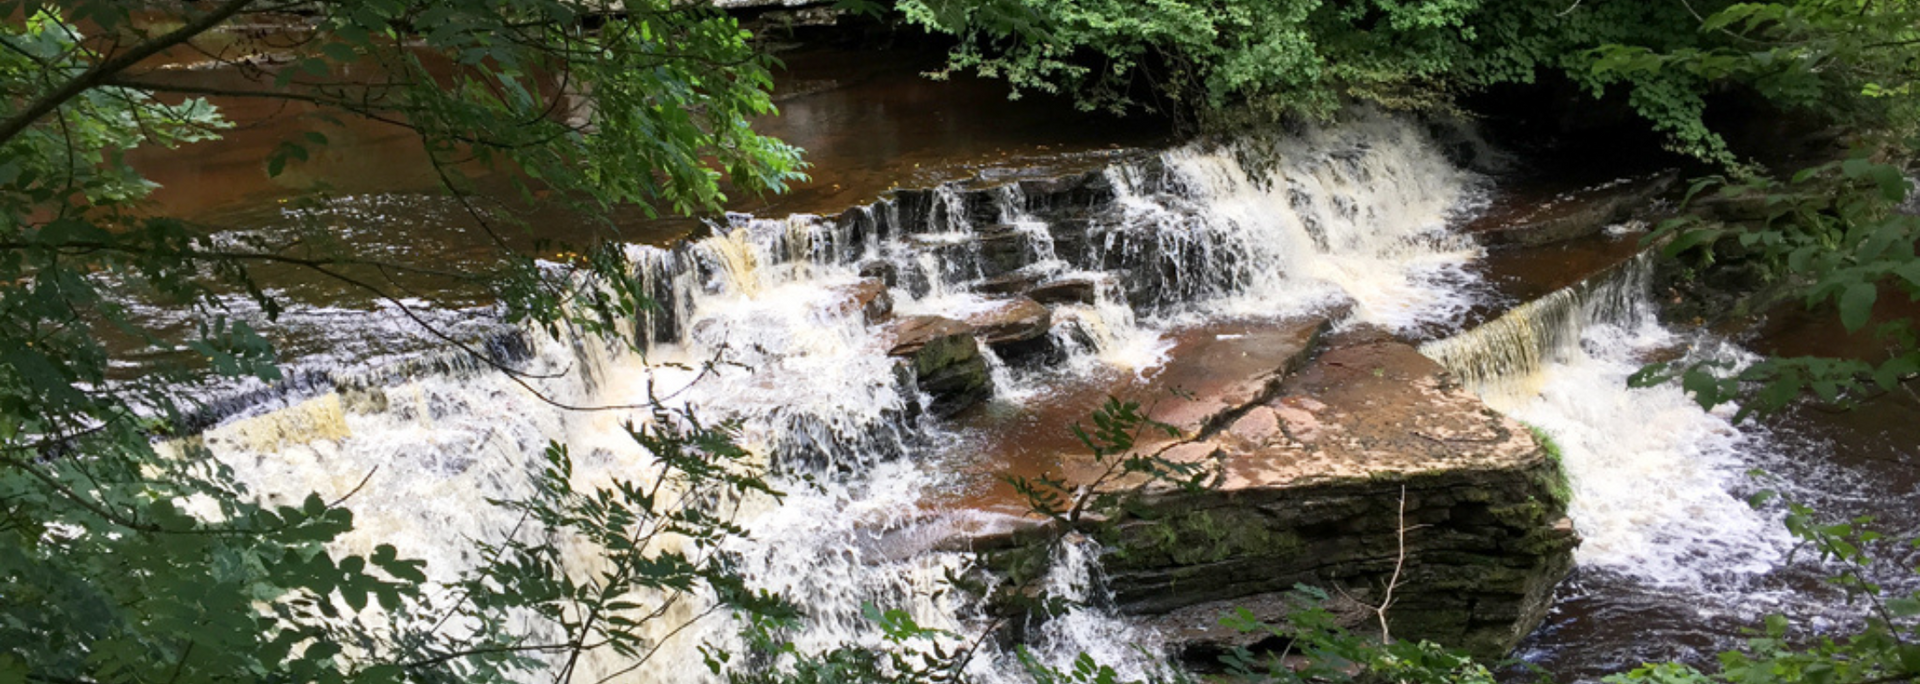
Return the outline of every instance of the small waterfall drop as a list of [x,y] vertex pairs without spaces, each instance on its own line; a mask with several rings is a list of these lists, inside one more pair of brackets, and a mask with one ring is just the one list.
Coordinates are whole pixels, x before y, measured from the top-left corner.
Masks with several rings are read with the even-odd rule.
[[1584,541],[1575,554],[1580,566],[1620,573],[1656,585],[1697,590],[1771,569],[1783,560],[1791,542],[1782,526],[1737,496],[1753,453],[1767,448],[1764,435],[1746,433],[1731,423],[1728,408],[1708,413],[1675,385],[1629,388],[1627,378],[1639,370],[1647,355],[1688,343],[1658,323],[1646,291],[1652,256],[1643,254],[1608,273],[1518,307],[1474,329],[1424,345],[1420,351],[1444,365],[1492,407],[1547,432],[1559,445],[1573,494],[1569,511]]
[[1216,146],[1191,145],[1164,155],[1160,174],[1138,168],[1116,175],[1125,221],[1099,245],[1108,260],[1120,258],[1150,266],[1135,271],[1132,286],[1163,307],[1211,315],[1279,315],[1343,300],[1353,302],[1358,321],[1405,330],[1461,313],[1472,304],[1469,275],[1461,268],[1480,253],[1471,239],[1448,232],[1448,223],[1483,202],[1476,178],[1452,165],[1420,132],[1390,119],[1366,115],[1348,126],[1314,130],[1297,137],[1240,139]]

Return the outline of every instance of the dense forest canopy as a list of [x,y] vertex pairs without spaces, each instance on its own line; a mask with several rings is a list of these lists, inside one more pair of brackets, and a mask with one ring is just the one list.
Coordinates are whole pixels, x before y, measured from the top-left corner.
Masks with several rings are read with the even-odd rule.
[[[610,566],[595,577],[568,576],[545,545],[509,539],[484,549],[497,561],[462,579],[455,595],[432,592],[405,548],[348,556],[324,548],[353,524],[349,506],[313,497],[299,508],[256,504],[216,462],[163,455],[162,445],[209,373],[277,380],[274,352],[254,329],[225,317],[216,292],[246,292],[271,316],[279,305],[249,274],[260,264],[292,265],[391,295],[354,275],[372,259],[297,245],[218,243],[187,222],[140,211],[151,185],[126,163],[127,152],[215,138],[229,125],[206,97],[285,99],[412,129],[453,193],[469,192],[468,168],[512,168],[518,191],[597,209],[626,202],[684,215],[714,210],[728,189],[775,192],[799,176],[801,151],[753,132],[747,120],[771,112],[771,57],[730,15],[701,5],[654,0],[602,4],[575,0],[6,0],[0,9],[0,517],[0,682],[257,681],[485,681],[550,666],[565,680],[579,651],[604,647],[642,659],[656,646],[635,636],[654,611],[632,598],[651,592],[712,591],[734,608],[778,621],[787,607],[741,583],[721,561],[655,546],[664,535],[718,539],[738,530],[657,495],[659,483],[621,482],[598,492],[573,492],[564,444],[549,449],[550,473],[537,497],[505,504],[604,547]],[[1484,88],[1564,78],[1592,97],[1621,97],[1677,150],[1725,170],[1695,188],[1755,202],[1759,220],[1741,225],[1682,221],[1666,228],[1670,253],[1708,266],[1731,243],[1858,329],[1883,289],[1920,294],[1914,220],[1890,211],[1910,190],[1902,169],[1915,135],[1920,6],[1905,0],[1799,0],[1740,4],[1716,0],[899,0],[891,6],[847,2],[954,39],[948,69],[1003,78],[1018,91],[1070,93],[1084,108],[1165,110],[1208,127],[1258,126],[1290,117],[1329,118],[1356,101],[1394,109],[1447,110]],[[646,300],[611,245],[561,273],[502,248],[497,272],[464,275],[497,293],[512,320],[610,333]],[[1890,597],[1861,633],[1798,652],[1773,639],[1757,657],[1728,657],[1721,680],[1837,683],[1910,681],[1920,670],[1911,624],[1920,602]],[[1913,330],[1897,320],[1887,361],[1780,360],[1731,375],[1677,368],[1702,401],[1719,402],[1757,384],[1764,406],[1784,404],[1807,386],[1829,399],[1851,386],[1891,386],[1920,369]],[[1845,133],[1855,151],[1806,170],[1755,167],[1711,125],[1709,101],[1735,88]],[[672,415],[633,435],[663,460],[678,492],[736,492],[769,488],[746,470],[725,426]],[[1379,652],[1332,640],[1321,645],[1405,680],[1486,674],[1426,650]],[[111,329],[156,349],[192,351],[195,362],[121,381],[98,331]],[[121,298],[133,289],[189,310],[199,327],[190,339],[167,339],[127,318]],[[207,59],[251,76],[249,88],[210,91],[168,79],[156,62]],[[1860,529],[1819,526],[1799,512],[1799,529],[1829,555],[1858,561]],[[856,679],[900,672],[842,652],[795,677]],[[322,131],[285,141],[260,166],[274,176],[328,143]],[[559,637],[533,642],[507,629],[512,617],[533,615]],[[1637,674],[1650,681],[1694,681],[1707,676],[1673,665]],[[373,65],[374,80],[343,73],[358,64]],[[1098,678],[1094,668],[1047,677]]]

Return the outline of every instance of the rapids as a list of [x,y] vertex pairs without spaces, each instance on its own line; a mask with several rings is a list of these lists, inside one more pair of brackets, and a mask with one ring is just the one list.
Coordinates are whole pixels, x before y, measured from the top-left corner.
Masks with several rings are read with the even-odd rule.
[[[1197,142],[1158,152],[1105,152],[1068,200],[1017,174],[909,191],[835,215],[731,216],[701,240],[626,248],[635,271],[659,306],[630,321],[640,351],[599,339],[482,327],[515,376],[451,355],[415,357],[380,371],[323,358],[299,387],[213,403],[201,441],[261,497],[345,496],[358,518],[348,551],[389,542],[426,561],[439,581],[476,562],[470,541],[517,533],[515,518],[481,502],[524,495],[550,441],[570,445],[582,485],[657,467],[623,429],[654,398],[740,423],[742,443],[760,457],[786,499],[736,501],[736,519],[750,534],[723,549],[755,586],[784,593],[807,611],[804,626],[790,635],[804,652],[882,642],[863,607],[908,610],[921,625],[970,636],[988,622],[979,601],[942,583],[978,559],[924,540],[990,520],[992,472],[979,471],[978,435],[925,411],[930,402],[887,356],[890,339],[847,296],[872,273],[892,273],[895,314],[965,317],[992,305],[984,289],[997,278],[1095,282],[1090,301],[1055,304],[1048,361],[1006,357],[986,347],[995,393],[985,411],[1020,411],[1059,387],[1100,374],[1154,375],[1179,335],[1216,325],[1345,311],[1341,326],[1377,326],[1414,340],[1451,332],[1493,299],[1474,265],[1485,252],[1457,228],[1486,204],[1492,182],[1449,161],[1423,126],[1378,114],[1354,113],[1344,123],[1289,133]],[[1653,320],[1643,257],[1423,348],[1495,406],[1553,435],[1571,478],[1580,570],[1562,597],[1577,604],[1599,593],[1664,598],[1625,606],[1688,606],[1702,620],[1746,621],[1790,599],[1766,579],[1787,565],[1788,540],[1774,512],[1746,507],[1746,469],[1778,460],[1780,439],[1697,407],[1674,387],[1627,389],[1625,379],[1649,356],[1679,348],[1738,359],[1745,353],[1714,339],[1666,330]],[[1159,637],[1102,607],[1097,548],[1070,543],[1052,560],[1048,588],[1083,603],[1029,635],[1036,658],[1059,667],[1085,652],[1135,678],[1166,666]],[[630,681],[712,681],[699,648],[746,649],[733,619],[715,614],[682,631],[662,621],[663,652],[640,667],[600,653],[581,674]],[[1524,654],[1554,667],[1569,659],[1615,667],[1633,655],[1580,655],[1589,614],[1556,617]],[[981,682],[1025,681],[1014,653],[991,645],[968,665]],[[701,595],[672,614],[676,619],[704,613]]]

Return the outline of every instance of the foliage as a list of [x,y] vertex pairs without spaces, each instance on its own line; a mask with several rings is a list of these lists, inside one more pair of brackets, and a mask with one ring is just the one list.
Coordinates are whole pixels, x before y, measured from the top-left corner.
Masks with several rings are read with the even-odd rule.
[[[943,73],[966,70],[1007,79],[1017,90],[1070,93],[1084,107],[1122,111],[1135,107],[1178,113],[1193,109],[1215,124],[1258,123],[1295,115],[1325,118],[1355,99],[1398,109],[1450,109],[1454,93],[1502,84],[1534,82],[1545,71],[1561,73],[1599,95],[1609,84],[1630,84],[1634,106],[1682,143],[1712,152],[1685,117],[1701,114],[1701,79],[1677,73],[1629,77],[1595,68],[1595,49],[1619,43],[1643,50],[1665,50],[1713,43],[1713,36],[1689,30],[1693,20],[1681,3],[1567,3],[1548,0],[1381,0],[1345,3],[1299,0],[1284,2],[1159,0],[1150,6],[1102,0],[903,0],[896,5],[908,22],[961,37]],[[1728,3],[1708,1],[1700,4],[1714,10]]]
[[[661,460],[652,477],[576,490],[565,448],[554,446],[536,497],[508,505],[541,529],[483,544],[494,559],[443,595],[404,550],[383,545],[367,556],[343,553],[332,546],[354,527],[346,502],[310,496],[299,507],[266,506],[237,484],[228,468],[182,441],[159,447],[212,375],[278,379],[272,348],[250,324],[227,316],[227,292],[250,297],[271,320],[282,305],[252,274],[263,265],[296,267],[392,298],[354,268],[408,268],[309,248],[213,237],[181,220],[152,216],[141,203],[152,187],[126,160],[135,148],[168,148],[217,136],[228,125],[206,98],[258,98],[317,106],[319,129],[279,145],[261,172],[278,175],[326,144],[325,123],[358,116],[412,129],[455,194],[470,189],[473,168],[499,169],[529,199],[546,194],[588,209],[627,202],[679,213],[714,209],[728,188],[776,191],[798,174],[797,150],[748,130],[746,119],[770,111],[768,59],[729,16],[704,6],[630,0],[594,31],[583,28],[602,3],[553,0],[320,1],[6,0],[0,4],[0,297],[0,653],[0,682],[243,681],[493,681],[545,664],[563,681],[582,651],[605,648],[643,660],[660,643],[639,638],[666,604],[697,596],[750,612],[781,613],[777,599],[750,591],[711,550],[717,539],[739,534],[720,508],[691,504],[773,493],[741,461],[727,426],[703,425],[690,414],[654,413],[632,436]],[[498,285],[513,318],[611,332],[613,319],[647,305],[624,266],[600,254],[582,274],[551,271],[503,248],[500,274],[463,274],[477,285]],[[250,78],[246,87],[210,89],[153,64],[186,52]],[[176,340],[144,327],[127,309],[135,298],[178,307],[196,324],[194,336]],[[113,372],[128,354],[187,351],[198,361],[121,380]],[[585,574],[560,563],[561,544],[596,546],[608,563]]]
[[1455,94],[1506,84],[1528,84],[1556,74],[1598,98],[1615,89],[1626,92],[1626,102],[1681,153],[1725,166],[1741,163],[1707,119],[1707,95],[1736,83],[1783,107],[1849,126],[1910,126],[1915,119],[1904,74],[1910,73],[1915,9],[1906,3],[1824,0],[1748,3],[1715,0],[1645,3],[1542,0],[1378,0],[1366,2],[1157,0],[1149,6],[1106,0],[902,0],[895,4],[906,21],[960,38],[942,74],[968,70],[1007,80],[1016,90],[1071,94],[1083,107],[1123,111],[1136,107],[1179,114],[1191,110],[1215,124],[1260,123],[1294,115],[1325,118],[1353,100],[1399,109],[1450,109]]
[[1162,457],[1165,449],[1153,452],[1137,451],[1141,437],[1150,430],[1175,439],[1181,435],[1177,427],[1149,418],[1138,402],[1110,398],[1090,415],[1095,429],[1091,432],[1077,422],[1070,428],[1076,439],[1087,448],[1099,471],[1087,482],[1071,483],[1059,475],[1045,474],[1036,477],[1008,476],[1004,478],[1028,503],[1030,512],[1073,526],[1089,511],[1109,511],[1116,508],[1130,491],[1110,487],[1129,475],[1145,477],[1138,485],[1169,483],[1188,489],[1203,487],[1207,472],[1198,464],[1176,462]]
[[1915,134],[1916,109],[1910,86],[1916,67],[1911,49],[1920,8],[1904,2],[1883,3],[1854,0],[1799,0],[1792,2],[1735,3],[1693,18],[1699,34],[1712,40],[1662,49],[1643,45],[1609,44],[1594,50],[1590,76],[1596,84],[1613,81],[1635,83],[1648,92],[1634,103],[1657,127],[1673,136],[1681,151],[1722,163],[1734,162],[1723,141],[1706,126],[1700,92],[1709,84],[1740,83],[1783,110],[1801,112],[1836,124],[1900,138]]
[[[1920,264],[1913,245],[1920,236],[1920,218],[1892,210],[1912,189],[1899,167],[1858,156],[1804,169],[1785,182],[1763,177],[1736,181],[1723,178],[1701,179],[1690,192],[1697,196],[1712,188],[1720,200],[1741,202],[1756,208],[1757,218],[1736,223],[1712,222],[1693,214],[1664,224],[1650,239],[1669,239],[1663,249],[1671,257],[1691,256],[1710,267],[1719,242],[1733,245],[1767,268],[1771,278],[1794,286],[1809,307],[1831,306],[1848,332],[1866,329],[1883,292],[1903,293],[1911,300],[1920,300]],[[1780,409],[1810,390],[1822,401],[1835,402],[1876,392],[1891,391],[1920,370],[1920,343],[1910,319],[1896,318],[1879,325],[1874,332],[1886,342],[1887,358],[1879,361],[1814,357],[1769,359],[1737,368],[1722,362],[1653,366],[1636,375],[1633,382],[1644,385],[1679,376],[1684,387],[1705,407],[1742,399],[1739,418]]]
[[910,614],[901,610],[882,610],[870,604],[864,606],[864,617],[880,629],[882,642],[877,648],[845,645],[821,654],[802,654],[791,642],[780,639],[776,634],[793,626],[789,620],[756,619],[747,631],[757,656],[787,661],[768,668],[726,668],[734,655],[708,650],[708,668],[717,675],[724,673],[729,684],[939,684],[966,681],[964,669],[979,643],[970,648],[949,647],[956,635],[919,625]]
[[[1769,279],[1803,295],[1808,307],[1831,306],[1848,332],[1865,329],[1883,292],[1899,292],[1920,300],[1920,262],[1915,258],[1916,218],[1894,211],[1913,190],[1901,167],[1891,162],[1910,151],[1919,103],[1911,89],[1918,65],[1911,46],[1920,36],[1912,29],[1920,9],[1909,4],[1806,0],[1795,2],[1736,4],[1700,19],[1700,31],[1726,36],[1727,46],[1658,51],[1616,44],[1596,51],[1595,74],[1637,80],[1675,72],[1705,82],[1742,82],[1784,109],[1806,112],[1855,131],[1857,149],[1849,158],[1821,163],[1780,178],[1735,165],[1733,175],[1700,178],[1689,191],[1688,200],[1740,208],[1742,220],[1721,223],[1698,211],[1663,225],[1649,240],[1664,240],[1666,255],[1694,259],[1700,267],[1712,267],[1718,254],[1732,253],[1764,267]],[[1645,384],[1677,377],[1703,406],[1743,399],[1739,417],[1778,410],[1810,390],[1822,401],[1835,402],[1867,393],[1890,391],[1920,370],[1920,351],[1910,319],[1893,319],[1875,331],[1887,343],[1885,360],[1809,357],[1767,360],[1737,368],[1721,362],[1652,367],[1635,376],[1634,383]],[[1696,114],[1679,124],[1704,133],[1704,124]],[[1700,155],[1730,161],[1722,144]]]
[[907,21],[961,38],[943,74],[967,70],[1007,79],[1016,89],[1071,93],[1083,108],[1122,111],[1139,106],[1178,114],[1192,108],[1223,114],[1228,105],[1244,105],[1271,115],[1302,113],[1326,117],[1339,108],[1342,95],[1357,95],[1392,104],[1432,103],[1455,59],[1462,54],[1459,36],[1478,0],[1373,0],[1351,3],[1292,0],[1287,2],[1160,0],[1145,4],[1115,0],[997,0],[985,3],[960,0],[900,0],[895,6]]

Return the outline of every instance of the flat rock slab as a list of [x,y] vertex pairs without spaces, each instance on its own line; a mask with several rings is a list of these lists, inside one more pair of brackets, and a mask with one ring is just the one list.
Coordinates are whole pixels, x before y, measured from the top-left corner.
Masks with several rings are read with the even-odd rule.
[[1202,329],[1183,336],[1170,354],[1173,359],[1155,375],[1144,393],[1154,398],[1148,417],[1173,425],[1187,435],[1198,435],[1213,431],[1244,408],[1272,396],[1286,376],[1306,363],[1318,339],[1329,328],[1327,319],[1303,319],[1256,327]]
[[[1094,412],[1111,397],[1140,403],[1151,417],[1174,424],[1188,438],[1223,422],[1238,408],[1261,400],[1278,390],[1286,373],[1304,364],[1314,349],[1314,341],[1329,328],[1327,317],[1287,320],[1243,320],[1199,327],[1177,332],[1165,365],[1137,374],[1113,370],[1075,383],[1052,387],[1048,393],[1018,406],[993,405],[958,418],[956,426],[972,451],[993,459],[976,466],[980,471],[1029,477],[1045,474],[1088,477],[1096,470],[1088,451],[1069,431],[1072,424],[1089,424]],[[1003,483],[998,483],[946,505],[1023,514],[1027,503]]]
[[1328,481],[1391,477],[1398,479],[1439,471],[1515,469],[1535,465],[1542,457],[1539,447],[1523,425],[1486,407],[1478,398],[1456,386],[1439,365],[1406,344],[1381,337],[1367,339],[1363,333],[1340,341],[1282,386],[1278,396],[1245,412],[1217,441],[1223,446],[1223,491],[1275,489]]
[[1671,170],[1644,176],[1625,178],[1561,194],[1548,202],[1528,204],[1523,211],[1490,213],[1466,227],[1488,246],[1509,245],[1538,246],[1594,235],[1610,225],[1627,219],[1654,199],[1672,187],[1677,177]]
[[1025,297],[1014,297],[995,303],[992,307],[966,315],[965,322],[974,329],[974,334],[987,344],[996,345],[1031,340],[1047,335],[1053,322],[1050,310],[1032,299]]
[[1257,382],[1231,383],[1210,394],[1214,402],[1179,408],[1179,416],[1208,425],[1162,455],[1209,465],[1215,485],[1199,492],[1156,487],[1109,524],[1102,540],[1113,550],[1104,561],[1116,604],[1125,612],[1146,616],[1199,658],[1234,641],[1206,624],[1206,614],[1228,605],[1279,606],[1297,583],[1318,586],[1350,603],[1377,601],[1398,566],[1404,566],[1389,617],[1396,638],[1425,638],[1497,658],[1544,619],[1553,586],[1569,572],[1576,539],[1565,517],[1561,471],[1523,425],[1492,410],[1455,384],[1438,365],[1386,334],[1363,331],[1334,335],[1319,356],[1263,393],[1248,389]]
[[888,340],[889,356],[910,357],[918,353],[929,344],[947,337],[972,334],[973,328],[963,322],[939,316],[919,315],[899,318],[885,328],[884,333]]

